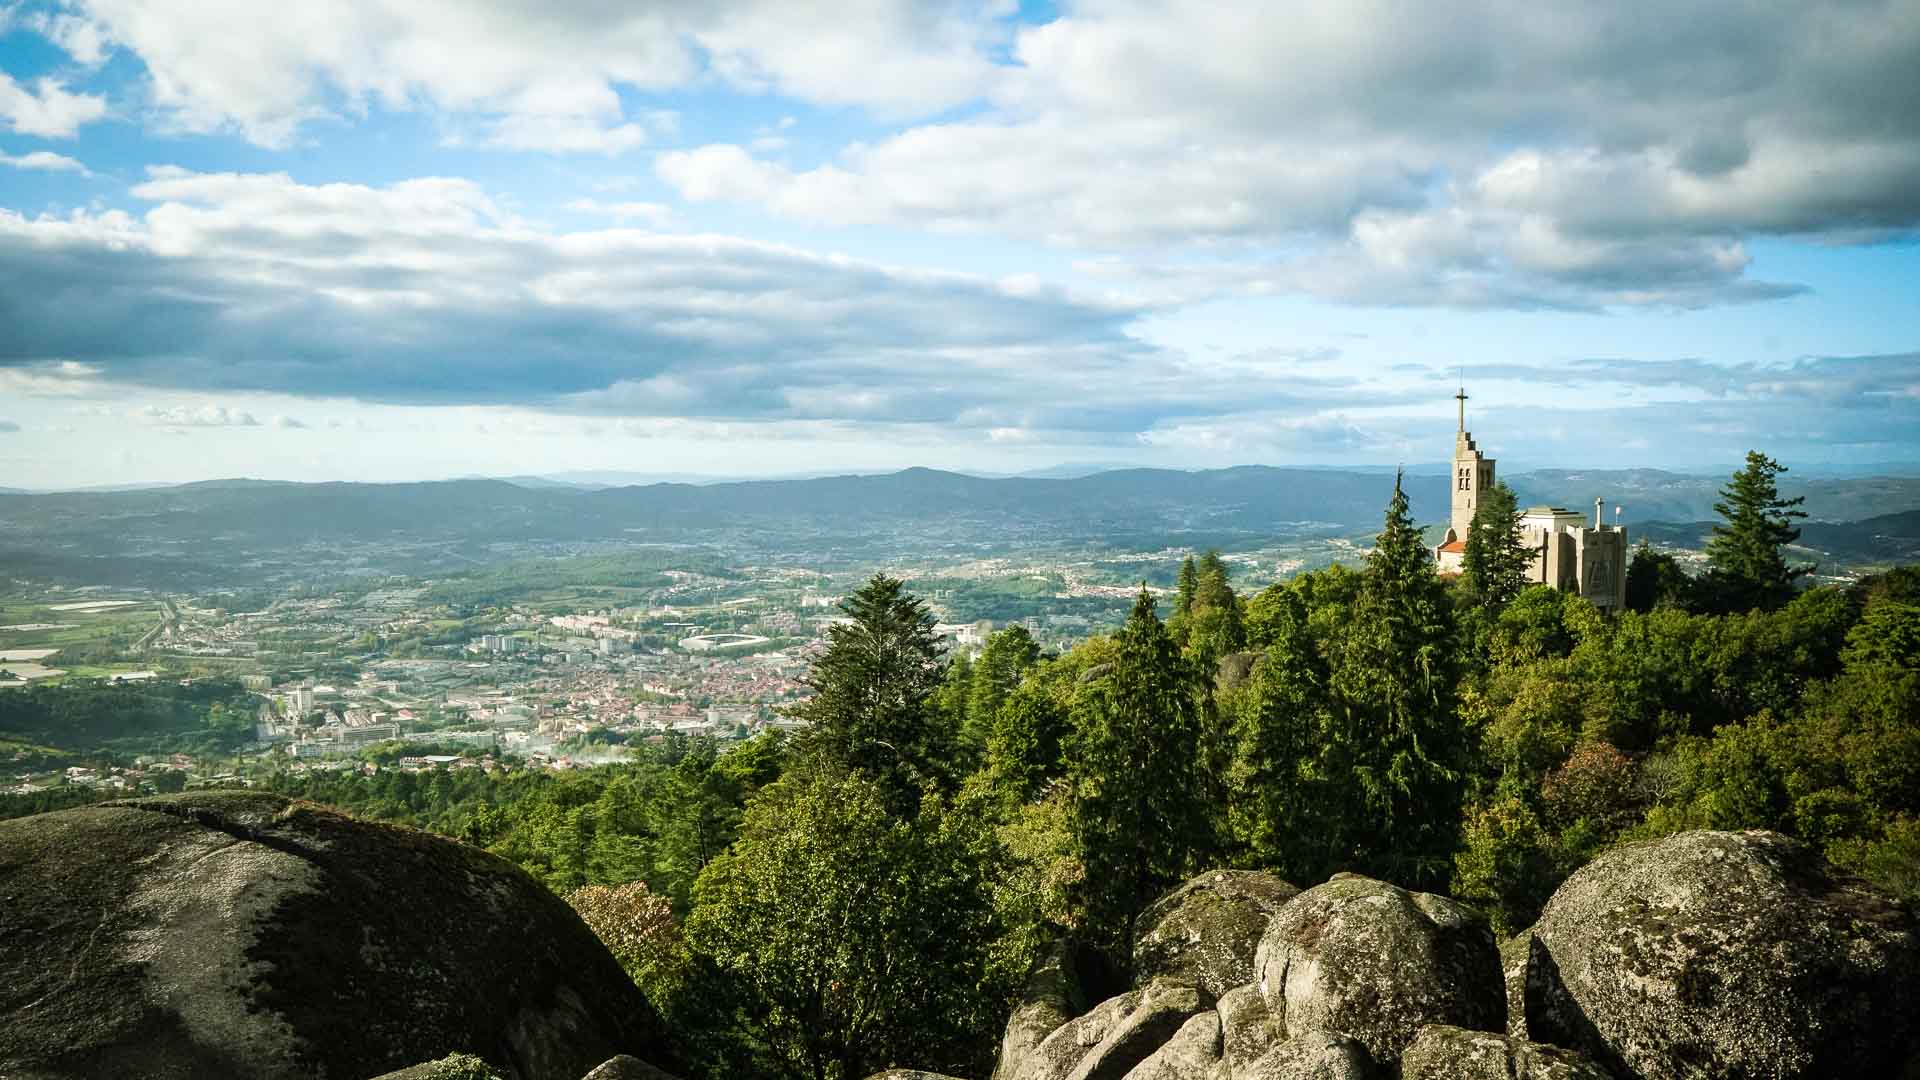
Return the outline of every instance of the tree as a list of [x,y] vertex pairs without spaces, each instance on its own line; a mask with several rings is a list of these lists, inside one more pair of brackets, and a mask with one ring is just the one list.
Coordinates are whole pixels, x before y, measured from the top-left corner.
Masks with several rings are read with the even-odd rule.
[[1643,538],[1636,549],[1627,571],[1625,586],[1627,609],[1644,613],[1662,605],[1686,607],[1694,585],[1671,553],[1655,552]]
[[990,785],[1005,801],[1019,805],[1034,797],[1048,781],[1061,775],[1061,746],[1068,727],[1065,712],[1042,687],[1030,681],[1018,686],[997,709],[988,743],[987,769]]
[[1195,559],[1189,555],[1183,562],[1179,571],[1176,600],[1173,615],[1176,619],[1185,617],[1192,608],[1198,588],[1198,575]]
[[910,815],[928,786],[950,786],[952,734],[947,721],[929,702],[943,678],[940,650],[932,631],[934,620],[921,601],[905,592],[901,581],[878,574],[840,605],[851,621],[828,628],[828,647],[804,681],[816,694],[790,710],[791,715],[811,725],[798,741],[802,750],[879,783],[896,812]]
[[1204,672],[1210,670],[1220,657],[1245,647],[1246,633],[1240,603],[1229,583],[1227,567],[1217,551],[1210,550],[1204,554],[1197,568],[1194,593],[1176,636],[1183,639],[1190,655]]
[[1211,847],[1207,809],[1196,793],[1202,786],[1199,761],[1202,720],[1199,702],[1200,678],[1158,618],[1152,596],[1143,588],[1125,626],[1115,635],[1117,651],[1109,669],[1084,689],[1075,704],[1067,757],[1072,827],[1085,871],[1086,912],[1092,942],[1124,965],[1140,909],[1193,870],[1197,857]]
[[1781,549],[1799,539],[1800,531],[1792,522],[1807,515],[1798,509],[1805,497],[1780,498],[1775,477],[1787,469],[1757,451],[1748,452],[1745,468],[1734,474],[1714,508],[1724,521],[1714,526],[1707,548],[1709,579],[1720,608],[1733,611],[1775,608],[1793,597],[1795,582],[1813,567],[1788,567]]
[[742,1012],[784,1074],[816,1080],[856,1080],[892,1065],[912,1065],[971,1075],[980,1070],[1004,991],[988,977],[989,951],[995,929],[991,896],[977,860],[986,826],[976,816],[945,811],[932,797],[911,821],[892,814],[885,789],[857,776],[824,770],[785,778],[765,789],[749,804],[739,842],[701,874],[687,934],[696,952],[710,959],[749,1004]]
[[1028,670],[1038,663],[1041,653],[1040,647],[1025,626],[1016,623],[990,636],[971,672],[966,711],[968,727],[984,745],[992,729],[997,712]]
[[1352,783],[1352,803],[1344,819],[1356,826],[1355,859],[1367,870],[1407,884],[1444,884],[1459,816],[1464,738],[1454,714],[1455,660],[1451,611],[1433,561],[1413,523],[1399,476],[1383,524],[1368,559],[1359,599],[1336,644],[1329,684],[1341,711],[1337,723],[1339,743],[1351,748],[1351,762],[1340,779]]
[[1532,554],[1523,543],[1516,495],[1503,481],[1488,489],[1472,517],[1465,542],[1463,569],[1473,597],[1482,605],[1497,609],[1507,604],[1525,587]]
[[1270,601],[1270,644],[1251,672],[1248,681],[1227,696],[1222,707],[1231,719],[1233,754],[1227,777],[1227,819],[1240,861],[1271,869],[1290,880],[1321,880],[1341,850],[1341,823],[1329,819],[1326,778],[1338,769],[1331,762],[1345,751],[1326,740],[1326,672],[1307,629],[1305,608],[1296,592],[1282,591]]

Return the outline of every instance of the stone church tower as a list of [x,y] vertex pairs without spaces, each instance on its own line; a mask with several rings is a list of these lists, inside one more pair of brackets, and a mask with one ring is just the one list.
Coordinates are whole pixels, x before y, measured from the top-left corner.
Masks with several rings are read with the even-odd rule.
[[[1619,610],[1625,605],[1625,572],[1628,556],[1626,530],[1617,523],[1608,526],[1602,518],[1603,500],[1596,498],[1593,522],[1589,528],[1581,514],[1552,506],[1531,506],[1520,514],[1519,527],[1521,542],[1531,554],[1527,581],[1578,593],[1603,610]],[[1461,573],[1470,523],[1484,493],[1495,484],[1495,460],[1482,455],[1464,424],[1464,387],[1455,395],[1460,409],[1450,482],[1452,486],[1451,513],[1447,534],[1434,552],[1441,573]]]
[[1450,522],[1446,536],[1435,551],[1441,571],[1460,571],[1462,567],[1468,530],[1483,493],[1495,484],[1495,460],[1482,454],[1464,424],[1464,408],[1467,397],[1463,386],[1456,395],[1459,414],[1451,477],[1452,493]]

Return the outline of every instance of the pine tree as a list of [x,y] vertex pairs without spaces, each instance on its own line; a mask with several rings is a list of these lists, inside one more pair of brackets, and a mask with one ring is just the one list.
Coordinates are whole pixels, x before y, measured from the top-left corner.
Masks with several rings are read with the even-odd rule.
[[1074,708],[1068,754],[1072,829],[1084,868],[1089,937],[1124,965],[1139,910],[1194,869],[1197,857],[1211,847],[1207,808],[1196,794],[1201,788],[1199,679],[1155,613],[1153,598],[1143,589],[1125,626],[1116,634],[1117,655],[1109,671],[1083,691]]
[[1463,568],[1471,594],[1480,604],[1496,609],[1505,605],[1525,587],[1532,554],[1523,542],[1515,493],[1501,481],[1486,492],[1469,525],[1465,546]]
[[804,681],[816,694],[790,710],[790,715],[811,725],[798,741],[801,750],[880,784],[895,812],[910,815],[927,787],[949,785],[953,735],[948,721],[930,701],[944,678],[940,650],[932,631],[934,619],[920,600],[904,591],[903,582],[877,573],[865,586],[842,603],[841,609],[852,621],[828,628],[828,647]]
[[1326,671],[1307,627],[1307,612],[1297,592],[1283,589],[1269,600],[1271,641],[1243,686],[1228,694],[1222,706],[1231,718],[1233,758],[1227,777],[1227,817],[1238,858],[1249,864],[1270,868],[1287,880],[1322,880],[1339,867],[1345,827],[1327,803],[1328,777],[1339,775],[1346,748],[1328,739]]
[[1351,765],[1343,765],[1352,803],[1344,816],[1356,838],[1356,864],[1401,883],[1443,884],[1458,817],[1464,739],[1454,715],[1454,662],[1452,613],[1432,559],[1412,521],[1398,476],[1384,526],[1369,557],[1359,601],[1337,646],[1329,681],[1340,710],[1332,740],[1351,749]]
[[1805,498],[1780,499],[1775,477],[1788,469],[1757,451],[1749,451],[1745,465],[1721,491],[1721,500],[1714,508],[1724,521],[1715,526],[1707,547],[1710,586],[1720,607],[1733,611],[1776,608],[1792,598],[1796,580],[1811,571],[1812,566],[1789,568],[1781,549],[1799,539],[1800,531],[1792,522],[1807,516],[1799,508]]
[[1210,672],[1221,656],[1245,648],[1246,634],[1240,601],[1229,584],[1227,568],[1218,551],[1210,550],[1204,554],[1197,566],[1195,589],[1187,614],[1175,630],[1176,637],[1183,641],[1189,656],[1198,664],[1203,672]]
[[1179,571],[1176,604],[1173,614],[1174,618],[1184,618],[1192,609],[1198,589],[1198,575],[1195,559],[1189,555],[1184,561]]
[[970,674],[966,712],[969,736],[978,738],[983,746],[993,725],[996,713],[1027,671],[1038,663],[1042,651],[1025,626],[1016,623],[990,636]]

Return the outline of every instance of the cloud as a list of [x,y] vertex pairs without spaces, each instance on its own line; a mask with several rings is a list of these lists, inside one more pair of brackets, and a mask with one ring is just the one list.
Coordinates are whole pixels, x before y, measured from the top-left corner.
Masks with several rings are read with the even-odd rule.
[[0,420],[0,433],[18,433],[21,429],[20,425],[16,422],[4,420]]
[[396,0],[342,0],[265,19],[241,0],[211,0],[185,5],[159,0],[77,0],[90,33],[137,55],[148,71],[150,97],[174,124],[188,131],[233,130],[262,145],[285,146],[307,120],[359,112],[372,105],[399,110],[427,108],[480,124],[488,133],[482,141],[511,148],[619,152],[643,143],[645,128],[624,118],[620,92],[655,92],[715,79],[752,93],[780,93],[819,103],[870,107],[891,114],[923,114],[976,98],[992,80],[990,50],[1006,46],[1003,5],[905,0],[849,0],[823,19],[818,8],[773,0],[677,1],[613,7],[577,0],[531,6],[507,0],[442,5]]
[[81,126],[99,119],[106,114],[106,101],[102,96],[68,92],[60,80],[52,77],[39,78],[29,88],[0,70],[0,125],[18,134],[55,138],[72,138]]
[[[32,218],[0,210],[0,318],[11,330],[0,342],[0,369],[50,381],[56,356],[110,381],[206,393],[263,391],[413,404],[525,404],[560,411],[638,416],[955,423],[983,427],[1137,425],[1144,416],[1220,409],[1219,384],[1128,332],[1146,308],[1125,299],[1074,293],[1038,282],[899,269],[720,236],[663,234],[626,229],[552,233],[519,221],[469,181],[429,177],[381,187],[300,184],[282,175],[200,174],[158,168],[133,193],[153,205],[141,218],[115,211]],[[183,426],[195,421],[167,413],[153,421]]]
[[650,227],[659,228],[669,223],[673,216],[672,208],[662,203],[634,201],[611,202],[584,198],[570,201],[566,205],[566,209],[588,214],[609,217],[618,222],[638,221]]
[[0,165],[26,170],[76,172],[83,176],[93,175],[82,163],[72,158],[45,151],[36,151],[16,156],[0,152]]
[[656,172],[689,200],[751,203],[793,220],[834,224],[879,223],[1019,236],[1069,247],[1148,255],[1143,281],[1189,254],[1223,266],[1222,283],[1253,276],[1270,288],[1347,302],[1490,307],[1696,306],[1789,296],[1792,285],[1750,280],[1747,238],[1780,235],[1852,243],[1905,234],[1920,224],[1920,84],[1911,67],[1920,50],[1920,8],[1912,4],[1745,6],[1690,1],[1660,9],[1602,6],[1550,13],[1513,0],[1409,8],[1374,0],[1343,5],[1148,3],[1104,0],[1019,32],[1013,58],[977,116],[917,126],[847,148],[829,161],[801,169],[726,143],[658,156]]
[[283,414],[276,414],[271,417],[269,422],[272,427],[285,430],[303,430],[308,429],[309,425],[299,419]]
[[259,422],[251,413],[222,406],[204,405],[199,407],[146,405],[129,411],[128,416],[140,423],[151,426],[175,428],[259,427]]

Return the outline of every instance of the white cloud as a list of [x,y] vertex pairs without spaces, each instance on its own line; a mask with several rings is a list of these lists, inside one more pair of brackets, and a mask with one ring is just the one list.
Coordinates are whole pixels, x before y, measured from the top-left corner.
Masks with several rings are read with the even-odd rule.
[[274,428],[286,430],[306,430],[310,425],[294,417],[283,414],[275,414],[270,418],[269,423]]
[[656,172],[689,200],[750,203],[799,222],[878,223],[1012,235],[1080,249],[1154,253],[1142,279],[1157,280],[1171,251],[1229,262],[1273,288],[1389,303],[1541,306],[1688,305],[1762,298],[1791,291],[1747,280],[1744,241],[1754,235],[1812,235],[1844,243],[1920,229],[1920,78],[1920,5],[1735,6],[1692,0],[1658,10],[1604,5],[1550,11],[1514,0],[1409,7],[1385,2],[1238,5],[1090,0],[1045,25],[1023,29],[984,110],[962,121],[922,125],[848,147],[828,162],[800,170],[725,143],[659,155]]
[[99,119],[106,114],[107,108],[104,96],[70,93],[61,81],[52,77],[42,77],[29,86],[21,84],[0,70],[0,123],[17,134],[56,138],[72,138],[81,126]]
[[4,420],[0,420],[0,433],[18,433],[21,429],[20,425],[16,422]]
[[639,222],[656,229],[667,225],[673,217],[673,210],[668,206],[658,202],[628,201],[613,202],[584,198],[570,201],[566,205],[566,209],[588,214],[610,217],[618,222]]
[[155,427],[180,428],[257,427],[260,423],[251,413],[211,404],[197,407],[148,405],[129,410],[128,417],[140,423]]
[[617,90],[659,91],[714,77],[746,91],[779,93],[823,103],[915,114],[959,104],[984,92],[993,75],[988,49],[1005,44],[1001,5],[907,0],[850,0],[831,9],[776,0],[678,1],[622,6],[566,1],[531,6],[508,0],[443,5],[394,0],[342,0],[269,9],[243,0],[76,0],[94,33],[137,54],[148,70],[152,100],[178,125],[193,132],[232,129],[265,146],[286,145],[305,120],[377,105],[400,110],[426,106],[483,122],[489,142],[512,148],[617,152],[641,144],[645,125],[666,122],[649,115],[636,124],[623,118]]
[[0,165],[24,170],[77,172],[83,176],[92,176],[91,172],[80,162],[72,158],[46,151],[35,151],[16,156],[0,152]]

